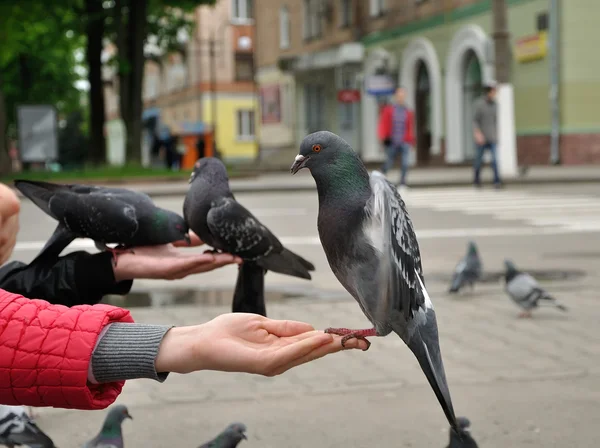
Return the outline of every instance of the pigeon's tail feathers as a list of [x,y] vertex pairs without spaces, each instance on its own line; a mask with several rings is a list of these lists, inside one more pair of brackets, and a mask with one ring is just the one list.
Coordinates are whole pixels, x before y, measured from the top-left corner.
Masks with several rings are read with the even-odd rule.
[[453,278],[452,283],[450,287],[448,292],[451,293],[458,293],[460,289],[462,286],[464,278],[462,274],[455,274]]
[[557,303],[556,306],[558,309],[564,312],[567,312],[568,310],[569,309],[565,306],[559,303]]
[[266,307],[264,293],[264,280],[265,270],[260,266],[253,262],[245,262],[239,267],[237,280],[233,298],[232,308],[232,312],[240,312],[258,314],[266,317]]
[[460,428],[456,418],[446,377],[440,350],[436,318],[434,310],[430,308],[426,310],[426,321],[418,326],[407,344],[417,359],[442,408],[445,415],[451,427],[458,432],[460,432]]
[[21,180],[15,180],[14,185],[20,192],[34,203],[47,214],[56,219],[60,219],[54,215],[50,209],[49,203],[53,196],[58,192],[67,190],[67,187],[62,185],[39,181]]
[[40,260],[46,260],[58,258],[60,254],[76,237],[67,229],[63,225],[59,223],[55,230],[42,249],[30,264],[40,262]]
[[566,312],[568,311],[568,308],[560,303],[559,301],[552,296],[544,292],[540,297],[540,299],[554,306],[560,310]]
[[272,252],[267,257],[257,260],[257,263],[265,269],[282,274],[311,280],[310,271],[314,271],[314,265],[296,254],[284,248],[283,251],[278,253]]

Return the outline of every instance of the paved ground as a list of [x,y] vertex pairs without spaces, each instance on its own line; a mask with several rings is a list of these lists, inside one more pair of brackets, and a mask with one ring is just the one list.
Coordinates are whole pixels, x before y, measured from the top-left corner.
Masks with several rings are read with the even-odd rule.
[[[405,195],[419,237],[428,287],[437,309],[444,358],[457,413],[471,418],[474,435],[483,448],[528,447],[597,447],[600,443],[597,421],[600,410],[600,338],[598,294],[600,262],[600,189],[596,184],[474,190],[468,188],[409,190]],[[171,377],[162,385],[147,381],[129,382],[119,401],[129,406],[136,420],[124,424],[127,446],[197,446],[232,421],[243,421],[249,428],[247,447],[443,447],[447,441],[446,421],[414,358],[398,338],[391,336],[374,342],[370,352],[345,353],[324,359],[271,379],[243,375],[209,372]],[[315,262],[318,270],[311,283],[269,273],[267,287],[301,297],[268,302],[270,317],[306,320],[321,329],[331,325],[364,327],[366,319],[333,277],[319,245],[316,230],[316,195],[311,192],[286,193],[237,196],[291,248]],[[540,310],[532,320],[516,320],[517,311],[496,283],[480,284],[473,293],[450,298],[446,293],[447,277],[472,236],[478,242],[486,271],[501,271],[503,258],[509,256],[521,267],[532,270],[561,269],[580,271],[585,275],[577,280],[547,281],[545,285],[571,309],[566,315],[553,310]],[[135,282],[138,291],[151,289],[151,308],[132,308],[136,321],[181,324],[202,322],[229,310],[229,295],[212,295],[202,304],[172,306],[171,288],[232,288],[235,270],[227,269],[175,283]],[[59,447],[76,447],[96,433],[105,413],[39,409],[38,423],[51,433]],[[15,259],[30,260],[52,230],[53,222],[28,202],[23,205],[23,226]],[[182,197],[156,199],[160,205],[180,211]],[[91,247],[83,240],[78,247]]]

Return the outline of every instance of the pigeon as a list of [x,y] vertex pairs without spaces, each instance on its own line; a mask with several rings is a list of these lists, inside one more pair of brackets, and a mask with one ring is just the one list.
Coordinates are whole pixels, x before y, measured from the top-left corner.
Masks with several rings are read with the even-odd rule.
[[470,241],[468,245],[468,250],[467,254],[458,264],[455,269],[449,293],[458,293],[462,287],[468,284],[471,288],[473,290],[475,282],[480,279],[482,271],[482,264],[479,257],[477,247],[474,241]]
[[247,440],[245,433],[247,430],[246,426],[242,423],[234,423],[230,425],[215,438],[212,440],[200,446],[199,448],[235,448],[243,440]]
[[[144,193],[136,192],[126,189],[70,184],[63,185],[45,182],[22,180],[16,180],[14,186],[46,213],[58,221],[56,229],[34,262],[42,258],[57,257],[75,238],[89,238],[95,241],[97,247],[101,250],[106,250],[112,252],[115,265],[118,253],[131,250],[126,248],[138,246],[160,245],[182,240],[189,241],[188,228],[183,218],[174,212],[156,207],[151,198]],[[105,245],[117,243],[121,248],[112,249]]]
[[449,443],[447,448],[478,448],[476,441],[472,437],[470,433],[470,421],[465,417],[458,417],[457,419],[459,426],[459,433],[454,429],[450,427],[449,434]]
[[562,311],[566,312],[567,308],[558,302],[555,298],[548,294],[531,275],[522,272],[518,270],[513,262],[509,260],[505,260],[505,290],[510,297],[523,311],[518,317],[532,318],[532,310],[542,304],[553,306]]
[[17,446],[28,446],[34,448],[54,448],[55,446],[51,438],[42,431],[28,416],[23,406],[0,406],[0,445],[11,448]]
[[327,328],[325,332],[342,336],[342,345],[351,338],[364,339],[371,336],[385,336],[393,331],[403,340],[416,357],[451,426],[458,428],[443,365],[439,342],[436,316],[431,299],[425,287],[420,252],[412,222],[397,188],[387,180],[382,173],[375,171],[370,175],[354,150],[339,136],[327,131],[319,131],[305,137],[291,169],[293,175],[303,168],[309,169],[316,183],[319,203],[318,230],[321,242],[331,269],[338,280],[357,301],[361,309],[374,327],[369,329]]
[[98,435],[83,445],[83,448],[124,448],[124,442],[122,432],[122,423],[125,419],[129,419],[133,420],[133,418],[129,413],[127,407],[123,405],[115,405],[109,409],[109,410],[102,427]]
[[207,244],[217,250],[241,257],[244,263],[240,265],[232,304],[233,312],[248,312],[266,316],[266,309],[264,297],[264,276],[267,270],[305,279],[311,279],[310,271],[314,271],[314,266],[306,260],[285,248],[270,230],[266,227],[249,211],[236,201],[230,189],[226,168],[219,159],[207,157],[197,161],[190,177],[190,187],[183,204],[183,215],[190,228]]

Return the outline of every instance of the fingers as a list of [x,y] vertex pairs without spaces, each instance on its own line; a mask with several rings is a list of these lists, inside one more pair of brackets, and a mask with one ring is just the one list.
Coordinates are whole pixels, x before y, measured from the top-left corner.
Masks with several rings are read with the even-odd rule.
[[10,217],[19,213],[20,208],[20,204],[18,199],[15,193],[10,188],[5,185],[0,183],[0,216],[5,219]]
[[234,263],[234,256],[227,254],[201,254],[197,255],[189,256],[174,259],[173,264],[169,269],[169,279],[181,279],[194,274],[211,271],[230,264]]
[[294,362],[309,356],[313,352],[320,347],[331,344],[333,340],[332,335],[318,331],[312,336],[301,340],[292,344],[282,347],[272,354],[273,358],[265,363],[266,371],[264,374],[267,376],[275,376],[291,368]]
[[307,323],[295,321],[285,320],[281,320],[265,319],[262,324],[264,329],[270,333],[276,335],[280,337],[284,337],[295,336],[299,334],[315,330],[313,326]]

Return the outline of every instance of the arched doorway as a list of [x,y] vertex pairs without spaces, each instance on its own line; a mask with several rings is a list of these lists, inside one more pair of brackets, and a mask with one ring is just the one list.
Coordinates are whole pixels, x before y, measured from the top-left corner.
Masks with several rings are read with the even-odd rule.
[[431,85],[429,73],[427,66],[423,60],[419,60],[417,65],[416,78],[415,105],[417,150],[417,163],[421,165],[429,163],[432,136],[431,127]]
[[465,160],[473,160],[475,153],[475,147],[473,133],[473,125],[474,103],[481,95],[483,91],[482,73],[480,61],[476,54],[473,50],[468,50],[465,54],[464,60],[463,83],[463,128],[464,156]]

